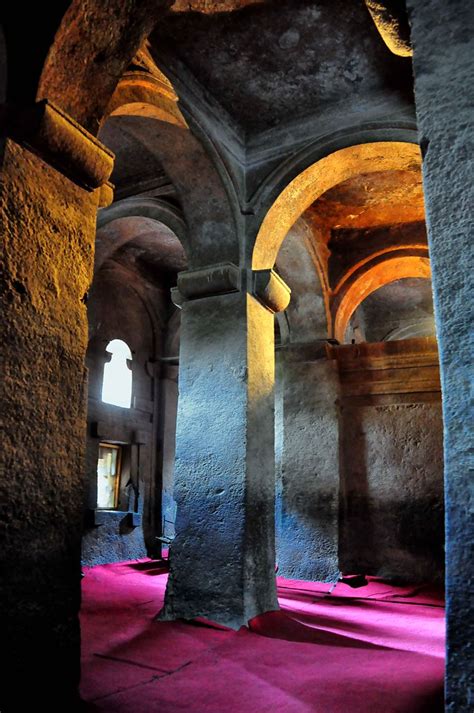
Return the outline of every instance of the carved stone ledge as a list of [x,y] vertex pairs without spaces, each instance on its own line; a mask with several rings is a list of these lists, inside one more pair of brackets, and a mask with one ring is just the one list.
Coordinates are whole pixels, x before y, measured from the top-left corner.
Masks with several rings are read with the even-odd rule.
[[184,301],[238,292],[246,289],[265,307],[273,313],[285,310],[290,300],[291,290],[277,273],[270,269],[251,271],[240,270],[235,264],[229,262],[214,265],[194,271],[183,272],[178,274],[177,287],[171,290],[172,301],[176,306],[181,307]]
[[183,301],[236,292],[239,292],[241,288],[241,272],[237,266],[229,262],[214,265],[194,271],[187,271],[178,274],[177,284],[177,288],[172,289],[172,299],[175,304],[180,307]]
[[114,154],[63,111],[48,100],[42,100],[26,111],[9,110],[6,121],[6,133],[20,143],[29,147],[48,163],[72,180],[88,190],[95,190],[106,183],[113,169]]
[[341,382],[342,396],[346,398],[395,394],[420,394],[429,393],[440,394],[439,364],[436,337],[423,337],[397,341],[348,345],[327,346],[328,359],[336,359]]
[[291,294],[291,290],[277,273],[271,269],[260,270],[252,271],[251,288],[251,294],[257,298],[266,308],[275,313],[285,310],[289,305]]

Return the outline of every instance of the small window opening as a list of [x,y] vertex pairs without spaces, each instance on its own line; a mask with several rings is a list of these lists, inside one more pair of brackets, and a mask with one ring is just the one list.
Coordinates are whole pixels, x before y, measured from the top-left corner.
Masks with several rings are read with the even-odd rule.
[[106,350],[111,356],[110,361],[104,365],[104,370],[102,392],[102,401],[106,403],[126,408],[131,408],[132,386],[132,380],[131,361],[132,357],[130,349],[124,341],[118,339],[114,339],[107,345]]
[[110,509],[118,508],[120,478],[122,458],[121,447],[117,445],[105,443],[99,443],[99,455],[97,465],[97,508]]

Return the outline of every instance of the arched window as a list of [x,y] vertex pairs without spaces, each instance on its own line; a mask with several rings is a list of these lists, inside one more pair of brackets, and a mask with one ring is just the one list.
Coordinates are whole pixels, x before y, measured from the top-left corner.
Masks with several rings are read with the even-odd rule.
[[106,403],[126,408],[131,408],[132,384],[132,374],[130,362],[132,358],[131,352],[127,344],[123,341],[118,339],[114,339],[107,345],[106,350],[111,356],[110,361],[104,365],[104,370],[102,392],[102,401]]

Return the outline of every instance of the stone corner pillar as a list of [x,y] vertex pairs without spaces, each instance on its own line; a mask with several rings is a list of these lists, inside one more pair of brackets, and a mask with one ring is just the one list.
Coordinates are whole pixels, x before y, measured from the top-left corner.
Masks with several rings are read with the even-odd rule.
[[312,581],[335,582],[339,575],[339,501],[340,479],[339,454],[339,379],[335,362],[326,358],[325,339],[314,343],[289,344],[278,352],[278,382],[276,406],[280,457],[277,461],[277,551],[278,573],[284,577]]
[[178,288],[182,314],[175,472],[175,496],[177,503],[176,538],[171,547],[169,580],[161,619],[205,617],[235,629],[245,624],[254,616],[278,608],[275,579],[274,510],[274,312],[288,305],[290,291],[273,271],[242,271],[230,262],[178,275]]
[[446,543],[447,648],[446,671],[446,712],[462,713],[473,708],[474,696],[470,682],[474,668],[473,651],[474,625],[471,594],[473,577],[474,523],[470,501],[473,443],[472,416],[472,399],[469,394],[473,379],[473,279],[472,258],[474,185],[472,180],[474,127],[473,107],[474,5],[464,0],[407,0],[413,50],[414,93],[420,142],[423,155],[422,171],[436,323],[439,350],[443,416]]
[[2,632],[9,649],[4,664],[0,708],[7,710],[29,709],[28,696],[35,696],[35,705],[71,710],[78,691],[80,646],[78,613],[80,602],[80,548],[84,474],[86,379],[84,360],[87,343],[87,318],[83,299],[92,278],[96,212],[109,190],[104,187],[112,169],[113,155],[56,106],[45,101],[20,112],[10,107],[4,112],[0,150],[0,221],[4,252],[0,294],[1,304],[4,384],[2,393],[3,441],[1,455],[0,497],[2,513],[0,562],[1,566]]

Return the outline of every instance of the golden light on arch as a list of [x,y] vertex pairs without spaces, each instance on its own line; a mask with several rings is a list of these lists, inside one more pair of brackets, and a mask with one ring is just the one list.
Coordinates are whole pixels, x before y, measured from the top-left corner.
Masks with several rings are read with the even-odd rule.
[[148,75],[142,72],[129,72],[124,75],[118,84],[105,113],[103,124],[109,116],[138,116],[160,120],[187,129],[187,124],[178,106],[178,98],[171,84],[164,75],[156,76]]
[[274,266],[280,247],[288,232],[299,217],[324,193],[338,184],[361,174],[394,170],[410,170],[421,168],[421,155],[418,145],[406,142],[392,142],[388,141],[354,145],[334,152],[311,165],[290,182],[277,198],[266,215],[259,230],[253,251],[252,269],[268,269]]
[[403,278],[431,278],[430,262],[427,257],[413,256],[401,256],[387,259],[371,267],[360,275],[349,287],[342,298],[337,309],[334,322],[334,336],[340,343],[344,342],[345,333],[352,315],[359,306],[371,293],[387,284]]

